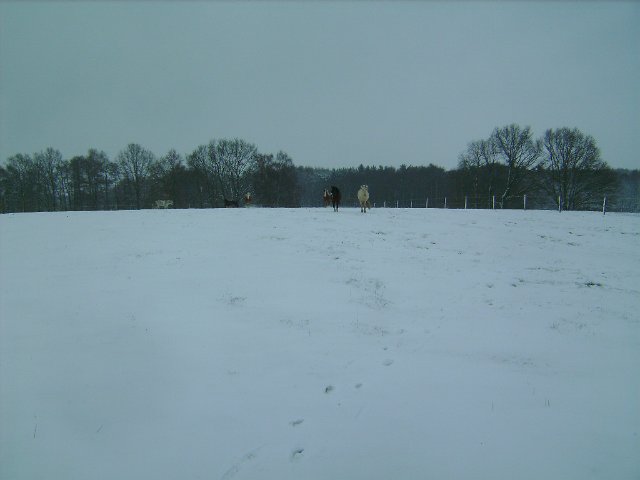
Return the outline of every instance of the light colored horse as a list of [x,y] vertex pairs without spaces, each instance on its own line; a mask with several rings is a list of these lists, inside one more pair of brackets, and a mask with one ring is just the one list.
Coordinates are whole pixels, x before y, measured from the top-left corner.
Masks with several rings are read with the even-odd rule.
[[171,200],[156,200],[155,204],[155,208],[165,208],[163,209],[169,208],[173,206],[173,201]]
[[357,195],[361,208],[361,213],[366,213],[367,208],[371,209],[370,208],[369,198],[368,185],[361,185]]
[[328,189],[325,189],[323,195],[323,201],[324,207],[327,207],[330,203],[331,205],[331,194]]

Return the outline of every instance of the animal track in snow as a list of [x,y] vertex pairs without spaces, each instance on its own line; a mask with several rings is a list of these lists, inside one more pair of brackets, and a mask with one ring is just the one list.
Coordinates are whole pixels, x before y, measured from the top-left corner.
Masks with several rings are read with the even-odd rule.
[[249,461],[254,459],[257,455],[257,454],[261,447],[249,452],[242,456],[242,458],[224,473],[220,479],[221,480],[229,480],[235,476],[240,470],[243,464]]
[[391,302],[385,297],[384,293],[385,285],[383,281],[374,278],[364,279],[351,277],[346,282],[347,285],[354,287],[361,291],[363,294],[359,300],[359,302],[375,310],[381,310],[387,307]]
[[236,295],[230,294],[226,294],[220,297],[220,301],[229,305],[233,306],[237,306],[241,305],[245,302],[247,298],[243,296]]
[[281,324],[293,329],[304,330],[309,329],[310,324],[310,320],[306,319],[297,319],[287,318],[283,318],[279,320]]
[[303,454],[305,450],[304,448],[295,448],[291,453],[291,461],[297,461],[302,458]]

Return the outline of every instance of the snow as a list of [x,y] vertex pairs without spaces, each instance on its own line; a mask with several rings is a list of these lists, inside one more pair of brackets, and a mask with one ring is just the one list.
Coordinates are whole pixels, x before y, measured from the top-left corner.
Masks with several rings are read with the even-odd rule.
[[26,214],[0,215],[0,479],[13,479],[343,479],[635,479],[640,478],[640,215],[571,212],[375,209],[363,215],[358,209],[244,209]]

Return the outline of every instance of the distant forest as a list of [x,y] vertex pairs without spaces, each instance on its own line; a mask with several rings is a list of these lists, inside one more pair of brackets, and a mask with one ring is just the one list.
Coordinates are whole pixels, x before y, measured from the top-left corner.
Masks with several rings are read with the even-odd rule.
[[297,166],[287,153],[260,153],[256,146],[241,139],[212,140],[184,156],[172,149],[161,157],[137,144],[129,144],[113,160],[97,149],[90,149],[87,154],[66,159],[54,147],[34,154],[15,154],[0,169],[0,213],[50,211],[135,209],[153,208],[158,200],[171,200],[174,208],[215,208],[225,206],[225,200],[243,203],[244,195],[250,193],[252,205],[266,207],[321,207],[323,190],[333,185],[341,188],[344,206],[354,206],[359,185],[368,184],[373,207],[494,208],[554,208],[566,210],[600,210],[607,197],[607,209],[614,211],[640,211],[640,170],[613,170],[602,159],[594,138],[574,129],[547,130],[542,138],[534,139],[530,128],[512,124],[494,130],[488,138],[470,142],[466,150],[459,155],[457,168],[448,171],[433,164],[425,166],[366,166],[332,169]]

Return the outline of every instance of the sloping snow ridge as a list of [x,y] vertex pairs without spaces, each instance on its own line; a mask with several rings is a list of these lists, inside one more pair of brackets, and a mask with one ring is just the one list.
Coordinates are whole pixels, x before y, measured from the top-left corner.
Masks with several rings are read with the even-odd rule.
[[0,479],[13,479],[279,479],[640,479],[640,215],[579,212],[376,209],[362,215],[358,209],[239,209],[25,214],[0,216]]

